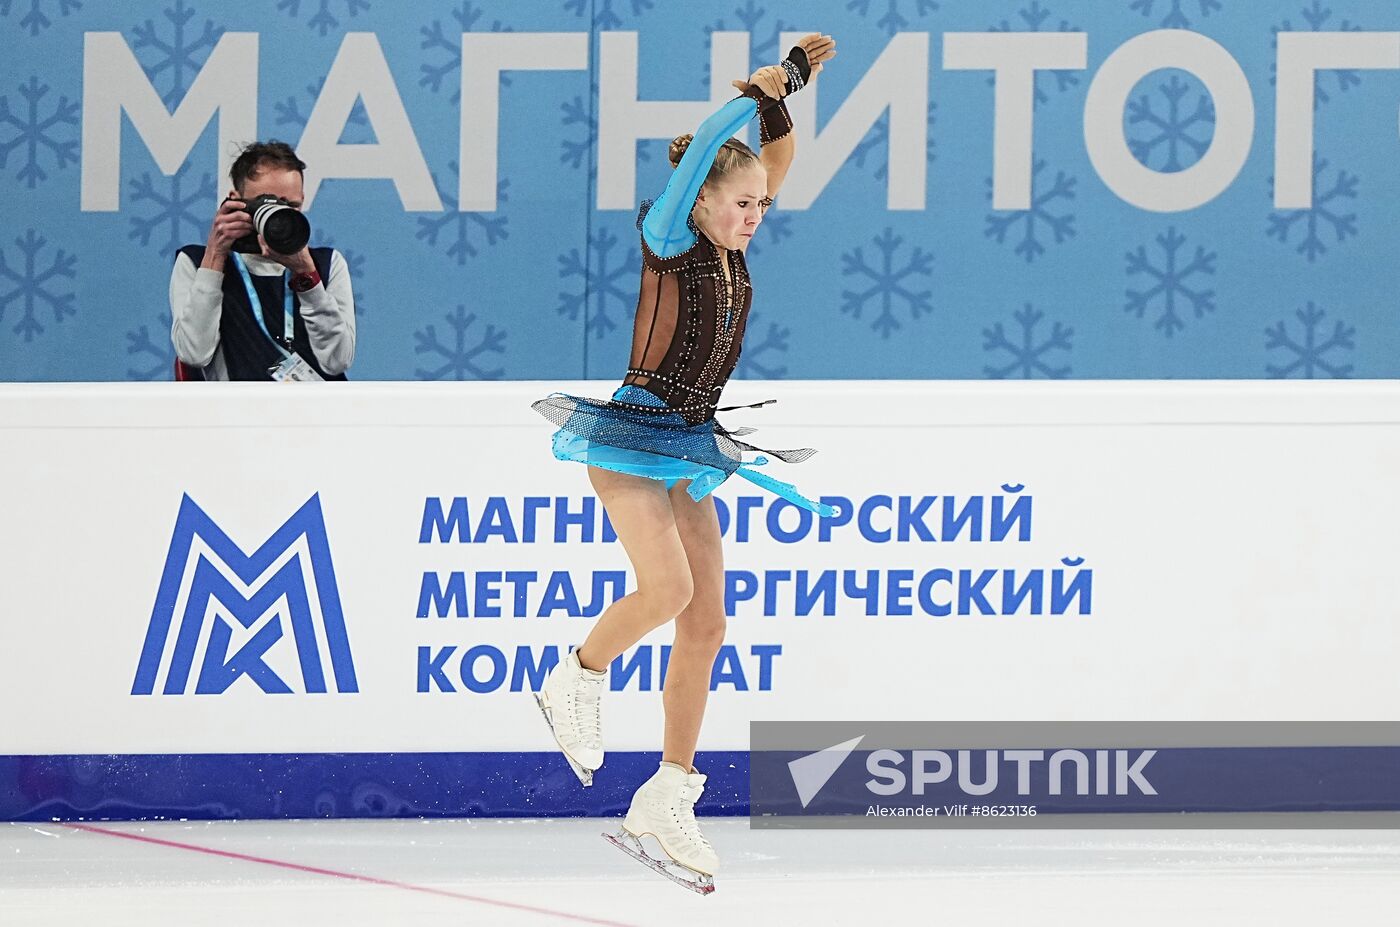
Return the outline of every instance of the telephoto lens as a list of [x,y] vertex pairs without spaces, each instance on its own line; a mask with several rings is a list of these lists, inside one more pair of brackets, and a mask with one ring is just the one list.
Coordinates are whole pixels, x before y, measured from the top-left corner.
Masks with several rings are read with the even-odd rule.
[[310,236],[310,225],[304,214],[281,199],[263,195],[248,203],[254,226],[270,250],[283,255],[296,254],[306,247]]
[[255,232],[235,242],[233,250],[243,253],[262,253],[256,236],[261,235],[269,250],[282,255],[296,254],[306,246],[310,237],[310,225],[305,215],[284,199],[267,194],[243,202],[243,209],[250,214]]

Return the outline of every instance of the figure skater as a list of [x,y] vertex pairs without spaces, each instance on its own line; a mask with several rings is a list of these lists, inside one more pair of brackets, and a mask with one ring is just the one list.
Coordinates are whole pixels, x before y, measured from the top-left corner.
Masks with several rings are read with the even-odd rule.
[[[675,619],[675,634],[663,690],[665,721],[662,761],[656,773],[636,791],[620,831],[609,840],[657,871],[702,893],[711,891],[720,860],[697,826],[693,809],[707,778],[692,766],[714,664],[726,632],[721,534],[711,492],[735,473],[814,513],[831,515],[831,509],[803,497],[794,487],[755,469],[772,456],[794,464],[812,455],[812,450],[766,451],[736,439],[748,430],[728,431],[715,419],[721,391],[737,364],[753,294],[744,254],[783,181],[795,152],[791,120],[782,99],[816,76],[835,53],[835,41],[824,34],[804,37],[784,61],[733,83],[740,92],[691,134],[674,139],[669,152],[674,172],[655,204],[643,203],[639,219],[643,267],[629,365],[623,384],[608,402],[555,393],[533,407],[559,427],[552,440],[556,458],[583,463],[635,571],[637,589],[608,607],[582,645],[559,663],[536,697],[560,748],[585,786],[604,760],[599,702],[609,664],[653,629]],[[761,155],[731,137],[759,113]],[[652,858],[639,841],[646,834],[658,840],[664,855]],[[745,462],[744,451],[760,454]]]

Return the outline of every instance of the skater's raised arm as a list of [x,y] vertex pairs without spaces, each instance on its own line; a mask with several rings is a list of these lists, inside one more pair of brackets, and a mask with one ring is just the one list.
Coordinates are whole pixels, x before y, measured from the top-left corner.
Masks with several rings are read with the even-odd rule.
[[697,238],[688,226],[687,221],[700,190],[720,149],[728,139],[752,119],[759,107],[752,97],[742,96],[728,102],[700,125],[662,193],[651,206],[642,222],[642,230],[647,245],[659,258],[669,258],[683,253],[695,245]]
[[[818,64],[834,55],[834,40],[816,34],[806,38],[794,48],[782,65],[765,71],[764,84],[771,84],[778,97],[769,96],[762,85],[749,83],[742,96],[728,102],[700,125],[663,191],[642,220],[642,230],[648,248],[660,258],[671,258],[692,248],[698,239],[688,226],[687,220],[718,153],[726,141],[742,128],[761,110],[766,113],[782,109],[781,96],[799,89],[813,74],[804,44],[810,42],[820,56]],[[764,117],[770,121],[770,127],[784,125],[790,130],[791,122],[784,109],[780,114]],[[784,175],[792,157],[790,148],[781,170]],[[783,74],[783,87],[779,89],[775,72]],[[775,162],[782,160],[780,153],[774,153]]]
[[767,175],[767,195],[763,205],[765,209],[772,203],[784,181],[795,154],[795,139],[792,133],[793,124],[783,98],[817,77],[826,62],[835,56],[835,40],[828,35],[810,34],[799,41],[789,59],[794,62],[801,59],[796,53],[799,49],[807,59],[808,75],[803,80],[800,70],[795,74],[785,64],[758,69],[747,81],[734,81],[733,86],[746,95],[753,95],[754,89],[763,95],[760,105],[760,161]]

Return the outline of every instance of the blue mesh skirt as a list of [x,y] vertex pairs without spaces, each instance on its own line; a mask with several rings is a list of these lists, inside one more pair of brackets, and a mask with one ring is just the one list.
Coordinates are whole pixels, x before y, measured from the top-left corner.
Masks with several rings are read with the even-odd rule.
[[[679,413],[668,411],[662,399],[639,387],[623,386],[613,394],[614,403],[557,393],[535,403],[531,407],[559,427],[553,437],[553,452],[557,458],[665,482],[668,490],[682,480],[688,480],[687,493],[697,501],[706,497],[730,476],[736,474],[805,509],[823,516],[834,515],[834,509],[804,497],[795,487],[754,469],[768,463],[768,454],[788,462],[800,462],[815,453],[809,449],[767,452],[735,439],[749,430],[726,431],[714,418],[698,424],[688,424]],[[762,451],[755,459],[744,461],[743,451]]]

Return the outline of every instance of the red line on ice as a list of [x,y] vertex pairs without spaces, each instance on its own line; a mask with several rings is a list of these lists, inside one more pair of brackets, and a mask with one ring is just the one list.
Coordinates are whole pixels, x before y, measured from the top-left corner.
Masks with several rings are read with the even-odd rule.
[[509,902],[354,873],[340,871],[190,844],[84,824],[66,823],[61,826],[81,831],[265,865],[302,872],[467,901],[514,910],[541,914],[576,922],[615,927],[631,927],[620,922],[589,917],[546,908]]

